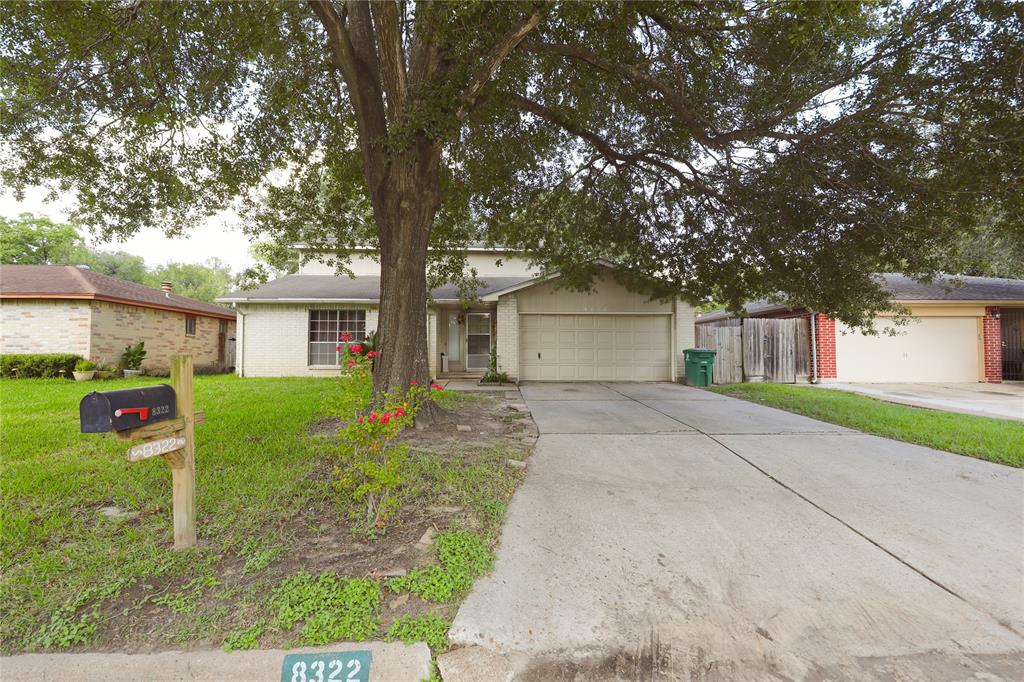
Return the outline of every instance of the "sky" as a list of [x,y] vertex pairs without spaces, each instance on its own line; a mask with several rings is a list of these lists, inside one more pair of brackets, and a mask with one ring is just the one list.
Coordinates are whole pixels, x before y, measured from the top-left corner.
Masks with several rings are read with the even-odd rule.
[[[186,238],[166,238],[160,230],[149,227],[125,242],[98,242],[86,229],[82,231],[82,236],[91,247],[103,250],[119,250],[143,257],[148,267],[153,267],[170,261],[183,262],[201,262],[212,257],[216,257],[229,264],[233,272],[237,272],[254,263],[249,252],[249,240],[238,227],[240,220],[236,214],[228,212],[212,218]],[[28,212],[47,216],[54,220],[66,220],[73,204],[71,199],[48,202],[44,201],[45,191],[41,189],[27,191],[23,202],[17,202],[10,192],[0,191],[0,215],[10,218],[16,217],[21,213]]]

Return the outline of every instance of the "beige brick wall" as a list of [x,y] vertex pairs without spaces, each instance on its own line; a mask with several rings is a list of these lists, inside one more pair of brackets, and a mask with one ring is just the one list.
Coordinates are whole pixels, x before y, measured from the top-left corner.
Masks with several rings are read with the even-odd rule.
[[497,366],[499,372],[506,372],[511,380],[517,380],[519,372],[519,327],[518,300],[516,294],[510,294],[499,298],[496,313],[496,326]]
[[0,304],[0,354],[52,353],[72,353],[86,357],[90,357],[90,312],[89,301],[46,299],[5,299]]
[[366,329],[368,333],[378,327],[378,312],[375,306],[348,304],[246,304],[238,304],[238,310],[244,316],[243,327],[236,359],[236,370],[240,376],[255,377],[284,376],[338,376],[338,367],[312,367],[308,365],[309,351],[308,346],[309,310],[314,309],[362,309],[366,310]]
[[695,347],[695,324],[696,312],[693,306],[682,300],[677,300],[675,304],[675,354],[676,376],[677,380],[683,379],[685,375],[685,369],[683,359],[683,350]]
[[[147,371],[164,372],[169,370],[171,357],[178,354],[192,354],[195,368],[219,368],[218,338],[220,319],[196,316],[196,334],[190,337],[185,334],[186,313],[182,313],[93,300],[91,304],[92,316],[91,358],[104,363],[117,364],[125,347],[143,341],[148,353],[141,367]],[[235,322],[228,321],[228,336],[233,331]]]

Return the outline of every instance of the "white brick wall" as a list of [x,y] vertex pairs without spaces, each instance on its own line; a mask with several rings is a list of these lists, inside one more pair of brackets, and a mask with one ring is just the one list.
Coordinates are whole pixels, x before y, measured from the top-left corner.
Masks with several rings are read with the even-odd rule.
[[338,367],[310,367],[308,363],[309,309],[366,309],[366,332],[376,329],[378,321],[378,312],[376,307],[352,304],[307,304],[295,305],[273,304],[239,304],[238,309],[244,316],[239,355],[240,359],[236,359],[236,367],[239,375],[251,377],[284,376],[337,376]]
[[515,294],[510,294],[499,298],[497,305],[497,336],[496,340],[497,350],[497,361],[498,371],[507,373],[510,379],[517,380],[519,372],[519,360],[518,356],[519,344],[519,328],[518,301]]
[[675,337],[675,350],[676,376],[677,380],[684,379],[685,371],[683,359],[683,351],[695,346],[695,321],[696,313],[693,306],[682,300],[677,300],[675,304],[675,318],[676,322]]
[[88,358],[90,354],[90,337],[91,317],[89,301],[32,299],[7,299],[0,302],[0,354],[52,353],[72,353]]

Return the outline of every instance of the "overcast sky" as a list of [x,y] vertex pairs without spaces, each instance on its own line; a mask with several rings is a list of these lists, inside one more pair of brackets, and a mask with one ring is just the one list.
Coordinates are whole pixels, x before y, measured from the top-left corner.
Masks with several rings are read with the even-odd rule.
[[[254,262],[249,254],[249,240],[237,227],[239,220],[236,214],[227,214],[222,217],[213,218],[186,238],[166,238],[161,231],[152,228],[146,229],[125,242],[99,242],[86,230],[81,234],[90,246],[104,250],[121,250],[143,257],[149,267],[170,261],[185,262],[201,262],[212,257],[217,257],[229,264],[235,273]],[[0,215],[10,218],[17,217],[20,213],[29,212],[50,217],[55,220],[66,220],[71,206],[71,201],[43,202],[44,190],[27,192],[24,202],[17,202],[9,191],[0,193]]]

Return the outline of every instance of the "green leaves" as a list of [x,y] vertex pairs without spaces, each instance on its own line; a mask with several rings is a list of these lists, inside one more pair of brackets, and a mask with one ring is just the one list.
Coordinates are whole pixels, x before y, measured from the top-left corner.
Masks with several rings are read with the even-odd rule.
[[332,572],[325,572],[315,576],[303,573],[286,578],[274,592],[272,602],[277,611],[277,625],[287,631],[302,621],[303,625],[298,643],[302,645],[319,645],[334,641],[362,641],[374,635],[378,629],[377,618],[381,596],[379,583],[368,579],[342,578]]
[[[1024,212],[1019,65],[1024,54],[1024,17],[1005,3],[922,1],[908,3],[747,3],[609,2],[553,4],[507,58],[495,60],[464,122],[458,119],[470,81],[492,60],[505,35],[536,8],[524,3],[416,3],[408,6],[397,47],[410,85],[403,98],[386,91],[378,62],[369,64],[362,95],[392,107],[384,121],[356,117],[350,85],[340,72],[321,19],[304,3],[10,3],[0,21],[0,134],[4,143],[0,179],[16,190],[41,184],[78,195],[80,220],[103,237],[130,235],[146,224],[177,235],[226,207],[241,210],[250,235],[282,244],[304,242],[334,255],[340,270],[354,244],[375,244],[382,218],[412,230],[413,216],[431,216],[432,280],[473,284],[459,250],[469,241],[483,239],[524,251],[545,268],[569,272],[574,285],[593,275],[579,264],[601,256],[653,277],[633,277],[630,284],[655,295],[678,294],[698,302],[713,296],[734,307],[750,297],[773,297],[824,311],[856,325],[888,302],[870,274],[895,270],[927,276],[944,266],[943,256],[990,211],[1000,234],[1021,235]],[[439,178],[441,205],[436,207],[434,184],[398,183],[396,173],[416,168],[406,181]],[[364,55],[371,63],[381,52],[372,43]]]
[[454,530],[439,534],[433,544],[441,565],[433,565],[411,571],[408,575],[391,579],[388,583],[388,588],[395,592],[411,592],[428,601],[443,603],[449,602],[458,595],[468,591],[475,579],[489,571],[493,565],[494,556],[483,538],[470,532]]

